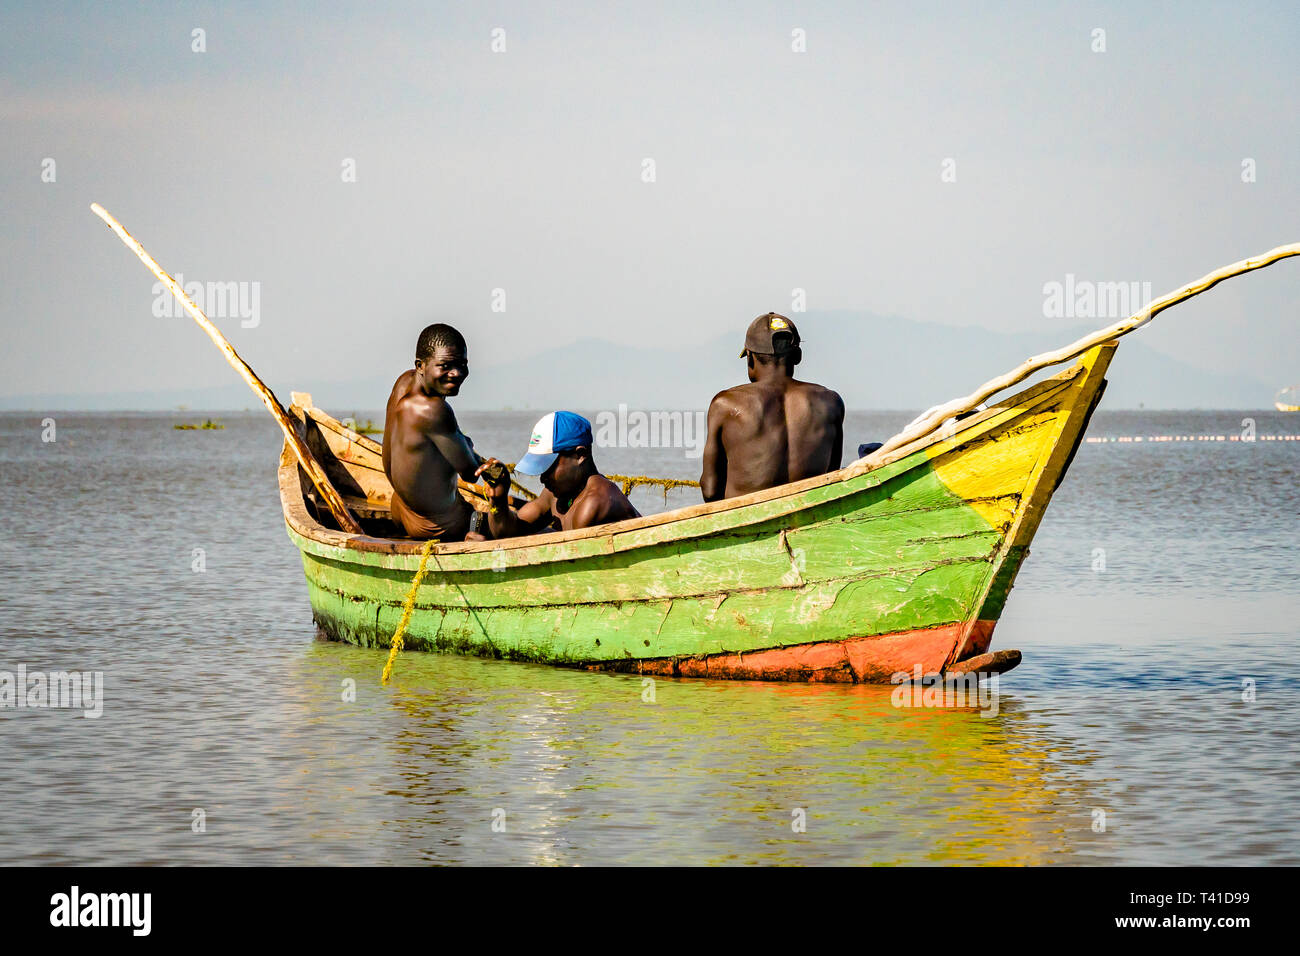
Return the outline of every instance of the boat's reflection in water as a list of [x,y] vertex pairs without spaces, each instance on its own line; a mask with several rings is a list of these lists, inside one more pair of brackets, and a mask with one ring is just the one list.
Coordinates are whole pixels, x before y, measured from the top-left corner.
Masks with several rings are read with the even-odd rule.
[[1091,809],[1104,803],[1085,743],[1060,739],[1018,704],[1004,677],[996,717],[983,717],[978,709],[896,708],[890,687],[657,680],[432,654],[403,655],[390,688],[378,687],[379,654],[322,642],[310,656],[310,668],[356,671],[359,690],[355,732],[370,740],[370,779],[387,797],[381,822],[388,860],[458,863],[647,864],[746,862],[787,863],[986,863],[1101,862],[1105,859]]

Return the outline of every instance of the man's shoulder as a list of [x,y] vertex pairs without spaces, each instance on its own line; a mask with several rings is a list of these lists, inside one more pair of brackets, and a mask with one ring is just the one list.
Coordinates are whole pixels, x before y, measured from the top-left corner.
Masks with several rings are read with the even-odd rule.
[[792,383],[793,386],[810,394],[829,396],[839,398],[838,393],[827,387],[816,383],[798,380]]
[[408,369],[397,377],[390,391],[388,402],[389,408],[394,407],[411,392],[415,373],[414,369]]
[[455,417],[449,404],[440,396],[429,396],[417,391],[412,391],[399,398],[396,407],[401,418],[411,425],[421,430],[441,431],[455,426]]
[[835,391],[819,384],[799,381],[795,383],[800,392],[811,401],[822,404],[828,408],[838,408],[842,410],[844,406],[841,396]]
[[584,495],[590,494],[605,499],[614,498],[615,500],[624,498],[620,486],[601,473],[596,473],[589,477],[583,491]]
[[584,527],[613,520],[620,520],[629,515],[638,514],[617,484],[602,474],[598,473],[589,477],[583,491],[573,505],[576,519],[575,526]]
[[588,490],[594,489],[601,498],[616,509],[629,510],[635,511],[629,499],[620,485],[603,474],[598,473],[588,479]]
[[710,406],[717,405],[724,407],[733,407],[749,405],[760,400],[760,387],[755,383],[744,383],[723,390],[717,393],[711,401]]

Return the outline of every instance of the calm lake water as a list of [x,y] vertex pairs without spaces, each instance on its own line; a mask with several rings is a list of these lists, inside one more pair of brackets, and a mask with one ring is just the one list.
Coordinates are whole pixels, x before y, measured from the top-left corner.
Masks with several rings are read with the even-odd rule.
[[[542,863],[568,864],[867,863],[1300,864],[1300,683],[1295,654],[1300,642],[1300,441],[1084,444],[1051,506],[994,638],[994,648],[1020,647],[1025,663],[999,681],[999,711],[893,708],[889,688],[659,680],[648,703],[640,678],[417,653],[402,655],[389,688],[378,683],[385,655],[317,639],[298,555],[284,533],[275,480],[279,431],[263,411],[220,415],[224,431],[180,432],[171,426],[202,414],[56,415],[56,441],[42,442],[42,415],[0,414],[0,476],[9,495],[0,536],[0,669],[103,671],[104,713],[95,720],[67,710],[0,709],[0,862],[65,864]],[[1259,436],[1300,433],[1300,415],[1260,412],[1100,412],[1090,436],[1237,434],[1250,414]],[[463,413],[462,424],[481,451],[517,460],[537,414]],[[600,450],[605,470],[698,478],[698,461],[680,449]],[[848,443],[884,439],[913,416],[905,413],[852,413]],[[643,512],[664,509],[663,499],[644,491],[634,497]],[[674,493],[673,508],[699,499]]]

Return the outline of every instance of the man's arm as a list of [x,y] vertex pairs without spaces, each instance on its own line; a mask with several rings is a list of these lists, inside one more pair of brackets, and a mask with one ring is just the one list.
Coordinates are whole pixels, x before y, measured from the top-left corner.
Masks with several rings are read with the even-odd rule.
[[456,472],[466,481],[473,481],[479,468],[480,458],[474,451],[467,437],[460,431],[453,411],[447,401],[437,400],[431,402],[423,431]]
[[[509,506],[509,494],[510,484],[508,472],[504,472],[500,480],[496,484],[489,483],[490,505],[488,520],[493,538],[498,539],[534,534],[543,530],[552,520],[553,495],[545,488],[538,497],[528,502],[516,511]],[[484,461],[476,470],[475,478],[500,462],[492,458]]]
[[492,509],[489,513],[489,524],[493,537],[498,539],[528,535],[545,532],[553,519],[551,511],[554,499],[549,491],[544,490],[536,498],[528,502],[516,511],[510,508],[508,498],[492,501]]
[[830,461],[830,471],[838,470],[842,463],[843,439],[843,428],[845,413],[844,403],[838,393],[831,392],[831,397],[833,401],[832,412],[831,411],[834,430],[834,436]]
[[724,497],[727,483],[727,459],[721,436],[722,426],[731,409],[724,392],[715,396],[709,407],[706,430],[706,441],[702,458],[702,471],[700,481],[701,491],[704,501],[709,502],[719,500]]

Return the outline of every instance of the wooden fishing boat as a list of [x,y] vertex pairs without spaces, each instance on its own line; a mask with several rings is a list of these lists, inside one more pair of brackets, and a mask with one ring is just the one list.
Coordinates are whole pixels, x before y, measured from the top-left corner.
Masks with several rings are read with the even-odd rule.
[[[397,537],[379,445],[314,407],[309,395],[297,393],[288,411],[178,283],[103,206],[90,207],[181,304],[270,411],[286,439],[279,470],[281,500],[289,535],[301,552],[314,619],[330,638],[392,649],[382,679],[387,681],[402,634],[410,647],[650,674],[744,679],[887,682],[899,675],[1006,671],[1020,662],[1018,650],[988,651],[997,621],[1047,505],[1068,468],[1099,398],[1117,341],[1172,307],[1230,279],[1300,255],[1298,242],[1219,268],[1149,303],[1133,315],[986,382],[970,394],[929,410],[870,455],[836,472],[740,497],[595,528],[495,542],[428,544]],[[988,401],[1043,369],[1077,359],[1072,367],[991,405]],[[462,493],[480,511],[486,506],[484,491],[463,484]]]
[[[1102,391],[1114,341],[1089,350],[1070,368],[869,464],[866,459],[832,473],[761,492],[595,528],[494,542],[440,544],[432,549],[405,636],[406,647],[658,675],[809,681],[888,682],[896,674],[1007,670],[1019,661],[1018,651],[988,652],[995,625],[1050,498],[1064,475]],[[314,618],[326,636],[365,646],[388,646],[419,563],[423,542],[400,539],[387,510],[392,491],[382,467],[380,446],[312,406],[310,395],[296,393],[290,411],[310,449],[367,533],[341,532],[286,443],[278,480],[289,536],[301,552]],[[467,485],[464,495],[481,510],[484,499]]]

